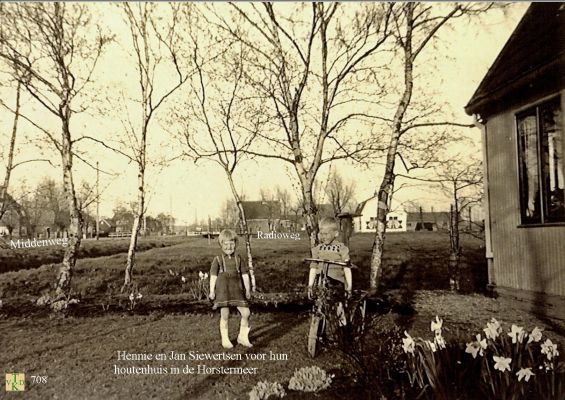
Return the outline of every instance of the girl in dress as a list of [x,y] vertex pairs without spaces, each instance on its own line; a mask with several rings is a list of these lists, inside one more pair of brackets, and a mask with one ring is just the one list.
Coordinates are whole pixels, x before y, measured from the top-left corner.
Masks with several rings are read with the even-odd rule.
[[226,229],[221,232],[219,236],[219,242],[223,255],[215,257],[212,263],[210,273],[210,298],[214,303],[214,309],[220,307],[221,316],[220,321],[220,332],[223,347],[228,349],[234,347],[230,341],[228,330],[229,306],[236,306],[241,315],[240,329],[239,334],[236,342],[246,347],[253,347],[249,340],[249,320],[250,312],[247,300],[251,298],[250,283],[247,266],[235,252],[238,238],[236,233],[232,230]]

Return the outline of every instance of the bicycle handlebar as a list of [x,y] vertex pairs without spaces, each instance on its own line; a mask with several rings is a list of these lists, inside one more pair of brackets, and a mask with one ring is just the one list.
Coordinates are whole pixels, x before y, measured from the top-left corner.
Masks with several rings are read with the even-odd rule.
[[308,258],[303,259],[306,261],[313,262],[317,262],[331,264],[337,265],[350,267],[351,266],[351,262],[333,261],[324,259]]

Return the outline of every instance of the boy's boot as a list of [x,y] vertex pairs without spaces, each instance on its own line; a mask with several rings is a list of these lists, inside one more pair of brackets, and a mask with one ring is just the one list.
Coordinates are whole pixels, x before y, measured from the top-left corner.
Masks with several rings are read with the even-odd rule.
[[228,327],[228,321],[226,321],[222,319],[220,319],[220,335],[221,333],[222,346],[227,349],[229,349],[233,348],[233,344],[231,342],[229,338]]
[[240,325],[240,329],[239,334],[237,339],[237,343],[242,345],[246,347],[252,347],[252,345],[249,341],[248,334],[249,336],[250,329],[249,325],[241,319]]

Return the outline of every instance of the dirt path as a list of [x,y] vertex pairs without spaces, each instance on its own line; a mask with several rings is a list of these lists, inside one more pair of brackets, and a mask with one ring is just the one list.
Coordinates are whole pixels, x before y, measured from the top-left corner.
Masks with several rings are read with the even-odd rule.
[[[247,398],[247,392],[260,380],[287,382],[296,368],[312,365],[334,370],[341,368],[328,352],[312,361],[306,354],[307,315],[279,313],[257,315],[253,317],[251,339],[255,346],[249,350],[239,346],[225,352],[219,342],[218,315],[130,316],[113,316],[94,318],[82,318],[19,320],[11,319],[0,322],[0,330],[9,335],[3,335],[1,342],[2,352],[0,362],[5,372],[25,372],[27,385],[24,397],[16,394],[12,398],[39,399],[53,398],[70,399],[121,399],[125,398],[208,399]],[[242,356],[242,360],[220,361],[173,360],[159,361],[118,361],[118,351],[138,354],[175,352],[187,354],[191,351],[201,354],[223,353]],[[186,365],[197,369],[199,364],[209,367],[231,367],[256,368],[253,374],[182,374],[182,369]],[[143,367],[148,365],[154,367],[179,367],[181,374],[125,375],[116,374],[115,366],[120,369],[134,366]],[[234,342],[237,335],[238,321],[233,315],[230,321],[230,332]],[[266,354],[266,361],[244,360],[246,354]],[[31,383],[32,375],[48,376],[46,384]],[[269,361],[270,352],[280,354],[289,360]]]
[[[22,372],[26,374],[26,393],[12,393],[10,398],[41,399],[49,398],[70,399],[117,399],[128,398],[151,399],[248,399],[247,394],[256,383],[263,380],[276,381],[286,385],[296,368],[317,365],[336,375],[336,379],[347,386],[347,364],[334,352],[325,352],[313,360],[305,353],[308,312],[257,312],[253,315],[251,339],[255,346],[250,350],[237,345],[233,350],[224,351],[219,342],[217,313],[183,314],[153,313],[149,315],[112,314],[94,317],[60,317],[8,318],[0,321],[0,330],[3,334],[0,340],[0,364],[5,372]],[[394,312],[378,316],[378,328],[395,325],[407,330],[414,336],[430,337],[430,320],[437,314],[444,320],[444,334],[448,339],[457,338],[462,342],[473,339],[493,316],[501,321],[506,331],[514,323],[531,330],[535,325],[544,329],[544,334],[559,344],[561,353],[565,344],[562,323],[554,321],[550,324],[501,301],[478,295],[457,295],[446,292],[419,291],[412,296],[412,313]],[[209,360],[166,360],[136,361],[118,360],[118,351],[134,354],[180,353],[201,355],[223,353],[242,358],[238,360],[213,361]],[[257,369],[246,371],[253,373],[224,374],[198,373],[198,366]],[[167,368],[167,374],[123,375],[123,367],[140,367]],[[238,328],[238,319],[233,314],[230,320],[231,339],[234,343]],[[46,384],[32,383],[31,375],[48,376]],[[246,356],[265,354],[266,360],[246,360]],[[286,360],[269,360],[271,352]],[[193,373],[182,373],[185,366],[195,368]],[[180,374],[171,374],[171,367],[180,368]],[[298,397],[303,398],[329,398],[323,393],[316,397]]]

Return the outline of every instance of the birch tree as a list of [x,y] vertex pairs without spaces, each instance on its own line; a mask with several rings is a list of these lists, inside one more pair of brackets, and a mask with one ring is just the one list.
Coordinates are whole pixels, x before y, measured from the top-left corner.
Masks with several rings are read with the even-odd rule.
[[351,181],[346,181],[338,171],[334,169],[330,174],[325,190],[329,201],[332,206],[335,216],[343,212],[350,207],[354,197],[355,187],[355,183]]
[[[240,46],[235,49],[228,49],[217,52],[223,56],[216,59],[216,63],[207,63],[196,47],[193,56],[193,62],[197,72],[191,83],[194,101],[187,101],[186,104],[189,114],[184,111],[185,107],[176,110],[173,116],[173,121],[185,121],[179,136],[184,148],[184,155],[196,161],[205,160],[212,161],[224,171],[239,214],[239,220],[245,240],[246,254],[251,281],[252,291],[256,291],[256,284],[249,228],[242,201],[242,196],[235,183],[235,176],[237,168],[248,156],[246,152],[257,138],[265,122],[265,113],[260,104],[253,108],[248,106],[249,87],[246,86],[243,74],[247,55]],[[210,47],[205,52],[210,53]]]
[[[422,69],[422,65],[418,63],[420,57],[442,30],[455,20],[464,17],[482,13],[493,7],[491,3],[467,3],[439,4],[406,2],[396,4],[391,19],[392,31],[395,39],[396,49],[395,56],[399,57],[402,71],[402,81],[394,113],[387,126],[389,133],[388,145],[385,168],[382,180],[377,190],[378,202],[375,240],[373,244],[371,260],[370,286],[373,291],[378,287],[378,279],[381,269],[386,226],[386,216],[390,206],[389,198],[393,192],[395,181],[395,164],[404,145],[417,145],[411,133],[425,129],[455,126],[471,127],[471,124],[461,124],[449,121],[434,120],[434,113],[422,111],[422,107],[414,112],[418,105],[413,101],[416,73],[415,68]],[[429,141],[424,138],[424,146],[428,146],[433,154],[439,142]],[[409,165],[408,170],[413,166]]]
[[69,244],[66,248],[64,257],[58,272],[54,298],[51,304],[54,309],[65,307],[70,290],[71,279],[82,237],[82,220],[74,183],[73,164],[75,155],[74,148],[72,117],[86,109],[89,103],[85,96],[98,60],[109,38],[103,35],[99,26],[92,22],[85,4],[46,3],[22,3],[20,4],[3,4],[0,16],[0,57],[12,70],[17,71],[15,78],[44,111],[60,124],[60,132],[57,136],[49,130],[46,121],[36,125],[46,137],[46,141],[60,154],[66,202],[70,211]]
[[18,122],[20,114],[21,82],[17,81],[16,93],[15,108],[12,129],[6,162],[3,184],[0,188],[0,221],[7,209],[8,190],[11,174],[15,167],[14,162],[14,155],[18,126]]
[[[176,4],[170,3],[168,8],[169,14],[165,13],[163,8],[154,3],[122,3],[122,7],[129,30],[140,90],[138,100],[140,111],[137,124],[128,119],[125,127],[130,151],[120,152],[137,166],[137,195],[135,215],[126,264],[123,291],[132,283],[132,272],[134,268],[138,239],[143,219],[146,209],[146,170],[148,166],[147,151],[150,129],[157,110],[163,106],[164,102],[186,82],[189,76],[181,62],[181,18],[190,14],[190,4]],[[168,82],[170,73],[177,77],[168,85],[162,81]],[[164,69],[166,64],[170,70]],[[157,12],[163,12],[158,17]]]
[[321,166],[338,159],[362,160],[382,149],[378,142],[378,132],[371,132],[370,121],[380,117],[367,113],[371,101],[364,89],[372,87],[376,96],[380,84],[375,78],[374,71],[380,66],[378,55],[390,32],[390,18],[393,5],[384,3],[362,3],[352,8],[336,3],[287,4],[257,3],[248,4],[230,3],[231,14],[212,10],[216,17],[214,22],[219,29],[242,44],[250,52],[245,76],[276,118],[272,128],[266,133],[260,133],[261,142],[245,151],[249,154],[282,161],[291,165],[299,182],[304,214],[311,246],[318,242],[317,208],[314,197],[316,179]]

